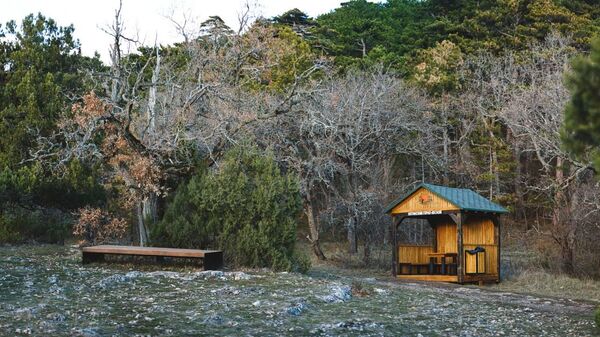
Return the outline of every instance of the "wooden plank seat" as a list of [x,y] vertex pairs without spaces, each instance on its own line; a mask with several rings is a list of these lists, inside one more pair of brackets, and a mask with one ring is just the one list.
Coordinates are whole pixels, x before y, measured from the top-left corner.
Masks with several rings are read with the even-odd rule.
[[219,250],[207,250],[191,249],[169,248],[149,247],[127,246],[105,245],[99,245],[82,248],[82,262],[85,264],[92,262],[97,262],[104,261],[105,254],[116,255],[151,256],[159,258],[167,257],[182,258],[192,258],[201,259],[204,270],[215,270],[223,268],[223,252]]

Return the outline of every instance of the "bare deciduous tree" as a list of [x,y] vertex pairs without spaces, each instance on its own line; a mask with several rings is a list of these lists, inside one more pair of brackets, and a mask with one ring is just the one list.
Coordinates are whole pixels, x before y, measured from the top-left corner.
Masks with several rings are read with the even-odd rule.
[[283,160],[298,173],[301,178],[305,200],[305,210],[309,227],[309,240],[317,257],[325,258],[319,247],[320,214],[335,209],[344,209],[345,227],[350,253],[356,253],[358,244],[358,232],[363,233],[362,237],[368,254],[371,234],[386,228],[385,221],[380,222],[378,228],[370,227],[374,223],[365,220],[374,217],[382,219],[372,206],[377,203],[381,205],[388,196],[384,193],[376,193],[384,187],[388,187],[387,193],[401,188],[388,182],[395,178],[391,176],[389,167],[397,160],[423,157],[435,161],[435,127],[431,122],[431,116],[425,96],[417,90],[406,85],[398,78],[380,69],[370,72],[355,72],[342,77],[332,77],[324,80],[302,104],[302,115],[289,115],[290,119],[279,125],[282,131],[275,143]]
[[218,17],[204,24],[200,37],[188,38],[188,42],[173,47],[148,49],[146,53],[124,55],[122,44],[136,40],[125,37],[120,7],[115,13],[115,22],[105,31],[113,37],[110,72],[94,77],[106,91],[88,94],[62,120],[60,130],[50,137],[39,137],[39,147],[32,155],[32,159],[43,159],[56,170],[61,170],[72,158],[100,161],[112,168],[106,178],[114,183],[124,183],[128,192],[126,207],[132,207],[137,215],[139,239],[141,246],[148,242],[149,222],[156,221],[158,198],[166,193],[165,180],[171,175],[186,174],[201,157],[210,165],[217,162],[224,150],[252,132],[256,125],[293,111],[298,107],[299,96],[306,94],[305,83],[321,66],[318,60],[305,59],[302,67],[295,67],[285,74],[291,79],[278,86],[278,90],[256,90],[256,86],[266,85],[265,80],[272,81],[278,69],[285,66],[282,62],[294,58],[297,53],[295,46],[281,40],[275,28],[258,21],[246,31],[235,34]]
[[[470,86],[470,94],[466,96],[478,114],[483,120],[505,126],[509,135],[510,146],[514,149],[518,175],[517,186],[538,203],[547,203],[547,220],[536,224],[535,229],[552,239],[559,247],[563,272],[576,273],[574,257],[577,249],[577,239],[582,228],[581,223],[575,215],[580,212],[595,214],[596,207],[588,208],[589,204],[582,204],[578,191],[584,190],[593,183],[587,173],[591,168],[590,163],[578,161],[563,148],[560,137],[564,109],[569,98],[569,93],[563,82],[563,76],[568,67],[568,60],[574,53],[567,38],[554,34],[543,43],[531,46],[530,50],[524,54],[510,53],[501,57],[482,55],[471,61]],[[537,168],[532,172],[526,172],[520,167],[522,158],[537,163]]]

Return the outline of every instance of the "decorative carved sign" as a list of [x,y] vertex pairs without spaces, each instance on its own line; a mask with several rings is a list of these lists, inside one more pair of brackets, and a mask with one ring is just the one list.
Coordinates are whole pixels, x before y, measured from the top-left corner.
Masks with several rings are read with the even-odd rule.
[[432,198],[430,194],[422,193],[419,196],[419,202],[422,204],[426,204],[432,201]]

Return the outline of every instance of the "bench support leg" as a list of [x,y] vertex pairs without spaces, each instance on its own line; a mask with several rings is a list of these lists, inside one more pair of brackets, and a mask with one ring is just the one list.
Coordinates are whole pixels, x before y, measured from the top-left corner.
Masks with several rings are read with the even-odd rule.
[[82,255],[82,263],[85,264],[91,263],[94,262],[100,262],[104,261],[104,254],[100,253],[91,253],[83,252]]
[[214,252],[210,253],[205,253],[203,260],[203,264],[204,270],[215,270],[222,269],[223,265],[223,253],[221,252]]

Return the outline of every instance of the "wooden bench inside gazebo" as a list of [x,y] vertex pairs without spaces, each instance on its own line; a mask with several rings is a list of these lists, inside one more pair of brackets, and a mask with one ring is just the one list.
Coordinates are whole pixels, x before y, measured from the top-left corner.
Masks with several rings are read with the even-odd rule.
[[[385,210],[394,218],[392,227],[393,243],[393,257],[392,272],[394,276],[400,279],[462,283],[500,282],[500,246],[501,240],[500,235],[501,225],[498,217],[508,210],[469,189],[454,188],[422,183],[405,196],[392,202]],[[408,219],[417,219],[426,220],[432,228],[431,242],[416,244],[408,242],[398,243],[398,235],[401,224]]]

